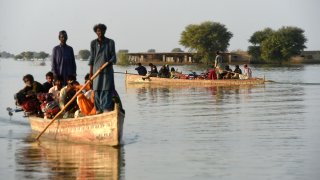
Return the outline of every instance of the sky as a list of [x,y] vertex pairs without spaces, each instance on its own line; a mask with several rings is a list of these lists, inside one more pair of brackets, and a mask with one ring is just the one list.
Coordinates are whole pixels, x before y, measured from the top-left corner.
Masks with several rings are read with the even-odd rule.
[[14,54],[18,54],[24,51],[44,51],[51,54],[53,47],[59,44],[58,31],[66,30],[69,38],[67,44],[73,47],[75,54],[84,49],[89,49],[90,42],[97,37],[93,30],[94,24],[102,23],[107,25],[106,36],[114,40],[116,44],[116,50],[127,49],[131,52],[145,52],[149,49],[154,49],[158,52],[169,52],[176,47],[186,50],[179,42],[180,37],[186,26],[192,24],[199,24],[206,21],[218,22],[225,25],[233,35],[230,41],[229,51],[246,50],[250,44],[248,40],[253,33],[268,27],[276,30],[284,26],[291,26],[298,27],[304,30],[307,41],[305,50],[320,50],[320,31],[319,14],[320,0],[314,0],[199,0],[82,0],[0,0],[0,51],[6,51]]

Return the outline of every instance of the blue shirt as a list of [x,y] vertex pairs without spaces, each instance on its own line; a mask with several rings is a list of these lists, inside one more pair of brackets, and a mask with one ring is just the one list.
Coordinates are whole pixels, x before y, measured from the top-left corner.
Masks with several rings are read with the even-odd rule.
[[139,75],[145,76],[147,73],[147,71],[145,67],[143,66],[139,66],[134,69],[137,70]]
[[72,47],[65,44],[66,45],[59,45],[55,47],[54,48],[52,54],[52,67],[51,71],[55,74],[53,75],[58,75],[62,77],[63,79],[63,83],[65,86],[66,82],[67,76],[72,75],[76,76],[76,65],[73,48]]

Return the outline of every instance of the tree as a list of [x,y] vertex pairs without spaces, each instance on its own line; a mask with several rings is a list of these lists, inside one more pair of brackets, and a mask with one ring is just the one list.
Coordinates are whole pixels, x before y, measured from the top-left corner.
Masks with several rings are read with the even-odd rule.
[[23,57],[28,60],[30,60],[34,57],[34,53],[30,51],[26,51],[28,52],[23,52]]
[[151,53],[155,53],[157,51],[154,49],[150,49],[146,52]]
[[255,32],[251,37],[250,36],[249,42],[253,44],[253,46],[249,46],[248,49],[248,54],[252,56],[254,60],[261,60],[261,43],[275,32],[270,28],[265,28],[264,30]]
[[275,32],[270,28],[265,28],[264,30],[255,32],[250,38],[249,41],[251,43],[255,46],[260,46],[262,42],[266,39]]
[[129,56],[128,55],[129,51],[127,50],[119,50],[117,54],[117,60],[118,58],[117,65],[126,66],[130,64],[129,60]]
[[257,57],[261,59],[265,62],[273,62],[281,63],[288,60],[292,57],[301,54],[301,52],[306,46],[304,45],[307,40],[304,35],[304,30],[296,27],[283,27],[276,31],[266,28],[265,31],[258,31],[250,38],[249,42],[253,43],[255,45],[249,47],[249,54],[253,56],[253,57]]
[[46,53],[42,51],[38,53],[37,52],[33,52],[33,58],[38,59],[43,59],[43,60],[49,56],[50,55]]
[[22,52],[14,57],[16,58],[14,59],[19,59],[30,60],[35,58],[38,59],[44,59],[50,56],[49,55],[49,54],[42,51],[38,53],[39,52],[25,51],[27,52]]
[[13,58],[16,60],[23,59],[23,56],[20,54],[17,55]]
[[78,54],[80,58],[84,60],[88,60],[91,54],[89,50],[80,50]]
[[215,56],[215,51],[226,51],[228,46],[229,46],[229,42],[233,35],[232,33],[228,31],[225,25],[215,22],[206,21],[198,25],[192,24],[187,26],[183,32],[181,33],[180,44],[188,48],[192,51],[194,50],[203,57],[202,62],[207,63],[212,62]]
[[176,52],[183,52],[185,51],[181,50],[181,48],[174,48],[174,50],[173,48],[171,52],[175,53]]
[[5,51],[1,51],[3,52],[0,52],[0,57],[5,58],[10,58],[14,57],[14,55]]

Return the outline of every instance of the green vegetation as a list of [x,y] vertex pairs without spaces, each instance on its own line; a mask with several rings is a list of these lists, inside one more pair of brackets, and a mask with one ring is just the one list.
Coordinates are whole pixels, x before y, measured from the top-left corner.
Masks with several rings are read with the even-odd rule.
[[19,54],[14,57],[16,59],[30,60],[37,59],[44,59],[50,56],[49,55],[49,54],[46,53],[42,51],[38,53],[39,52],[35,52],[28,51],[24,52],[23,52]]
[[157,51],[154,49],[150,49],[146,52],[151,53],[155,53]]
[[187,26],[183,32],[182,32],[180,40],[180,44],[191,50],[189,51],[196,51],[202,58],[202,62],[207,64],[212,63],[215,57],[216,51],[226,51],[228,46],[229,46],[229,42],[233,35],[232,33],[228,31],[225,25],[215,22],[206,21],[198,25],[192,24]]
[[291,57],[296,56],[301,54],[301,52],[306,46],[304,45],[307,40],[303,33],[305,31],[296,27],[283,27],[276,31],[275,31],[270,28],[267,28],[261,31],[256,31],[248,41],[254,45],[248,47],[248,52],[253,58],[255,62],[272,63],[281,63],[289,60]]
[[0,52],[0,57],[3,58],[10,58],[14,57],[14,55],[5,51],[1,51],[3,52]]
[[174,50],[173,48],[171,52],[175,53],[178,52],[183,52],[185,51],[181,50],[181,48],[174,48]]
[[84,60],[88,60],[91,54],[89,50],[80,50],[78,54],[79,58]]
[[128,52],[130,51],[127,50],[119,50],[117,54],[117,60],[118,58],[117,63],[117,65],[124,66],[126,66],[130,64],[128,56]]

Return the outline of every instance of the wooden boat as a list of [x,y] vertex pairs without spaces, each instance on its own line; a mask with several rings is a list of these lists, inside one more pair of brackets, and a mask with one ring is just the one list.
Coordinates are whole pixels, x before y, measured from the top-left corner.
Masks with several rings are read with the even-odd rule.
[[237,79],[233,79],[213,80],[193,79],[176,79],[164,78],[152,77],[145,79],[144,76],[130,74],[126,74],[125,80],[127,84],[133,84],[131,83],[140,84],[151,84],[175,86],[206,86],[204,87],[213,86],[220,86],[241,85],[252,85],[263,84],[266,82],[264,78],[254,78],[243,80]]
[[[125,114],[120,110],[119,105],[116,105],[114,111],[96,115],[76,118],[60,119],[55,120],[53,124],[46,130],[42,136],[49,138],[58,140],[69,141],[79,143],[84,143],[104,145],[116,146],[120,145],[122,139],[123,131],[123,126]],[[52,119],[47,119],[35,117],[29,117],[29,121],[31,126],[32,131],[38,134],[43,131],[43,130]]]

